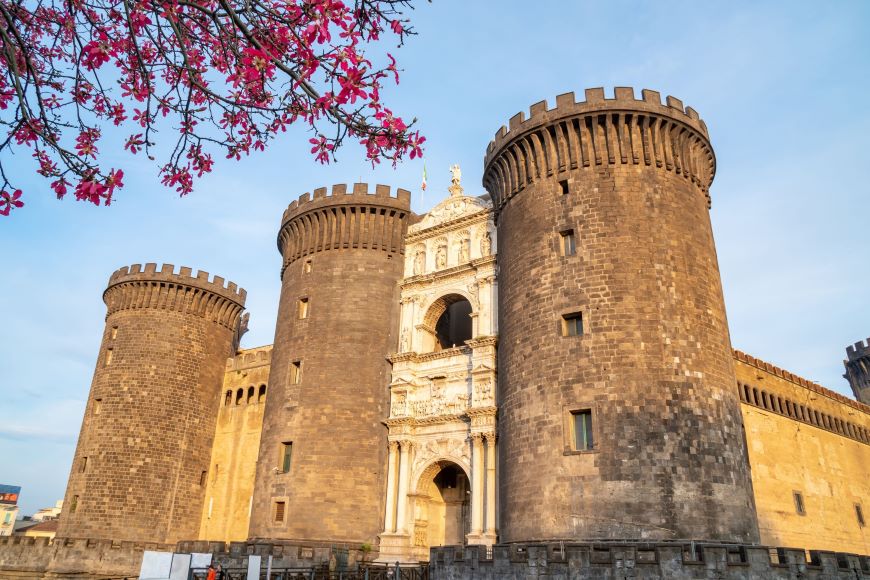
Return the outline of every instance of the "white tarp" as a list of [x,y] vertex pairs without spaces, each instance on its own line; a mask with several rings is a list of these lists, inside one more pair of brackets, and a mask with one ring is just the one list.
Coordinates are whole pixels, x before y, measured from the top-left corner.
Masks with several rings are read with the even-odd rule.
[[192,553],[191,558],[190,569],[202,569],[207,568],[211,564],[212,558],[212,553]]
[[247,576],[247,580],[259,580],[260,576],[261,556],[257,555],[251,555],[248,557]]
[[169,578],[171,580],[188,580],[188,574],[190,569],[191,559],[191,554],[174,554]]
[[169,552],[145,551],[140,569],[139,580],[165,580],[169,578],[173,559],[173,553]]

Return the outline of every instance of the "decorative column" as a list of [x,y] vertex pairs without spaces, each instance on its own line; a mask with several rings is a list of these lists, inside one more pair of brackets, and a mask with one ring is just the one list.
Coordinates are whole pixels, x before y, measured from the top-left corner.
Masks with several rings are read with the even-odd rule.
[[472,433],[472,497],[471,506],[472,518],[471,533],[469,539],[469,543],[479,543],[482,530],[483,508],[483,498],[484,500],[483,487],[484,482],[483,443],[482,434],[478,433]]
[[386,514],[385,521],[385,531],[388,533],[394,532],[396,527],[396,463],[398,443],[391,440],[388,444],[389,450],[387,482]]
[[488,543],[494,543],[496,538],[496,441],[496,436],[493,432],[485,435],[487,448],[486,469],[486,531],[485,533]]
[[399,470],[399,478],[398,487],[396,533],[408,533],[408,529],[406,525],[408,498],[408,475],[409,467],[411,442],[407,440],[400,441]]

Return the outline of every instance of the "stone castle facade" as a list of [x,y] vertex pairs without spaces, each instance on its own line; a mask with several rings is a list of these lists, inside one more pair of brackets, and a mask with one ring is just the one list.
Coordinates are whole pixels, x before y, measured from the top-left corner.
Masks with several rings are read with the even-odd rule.
[[[777,545],[870,554],[866,523],[870,483],[870,407],[731,348],[709,212],[715,159],[705,124],[693,109],[653,91],[617,88],[612,99],[601,89],[587,90],[583,100],[561,94],[552,110],[542,101],[498,131],[484,158],[484,195],[466,195],[456,165],[448,197],[422,217],[411,212],[409,191],[359,184],[317,189],[289,205],[278,232],[282,285],[274,345],[239,351],[246,291],[207,273],[150,264],[122,268],[112,275],[104,297],[109,313],[58,530],[61,542],[132,542],[172,545],[185,541],[272,544],[301,562],[339,544],[391,563],[427,561],[438,546],[582,542],[704,542]],[[861,358],[849,351],[848,374],[867,380]]]

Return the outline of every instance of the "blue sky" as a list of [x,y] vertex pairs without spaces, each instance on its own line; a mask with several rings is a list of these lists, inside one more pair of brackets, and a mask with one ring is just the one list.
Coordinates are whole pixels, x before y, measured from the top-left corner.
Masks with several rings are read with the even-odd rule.
[[[870,274],[867,264],[870,148],[870,47],[868,2],[557,2],[534,2],[437,2],[418,5],[412,15],[419,34],[395,53],[405,71],[399,89],[387,91],[387,101],[400,114],[417,117],[427,139],[426,161],[431,188],[422,199],[419,190],[422,161],[371,170],[356,145],[340,151],[338,163],[322,167],[311,161],[305,132],[293,130],[264,153],[237,163],[224,161],[184,200],[159,185],[156,167],[120,152],[111,164],[124,166],[126,187],[111,208],[97,208],[70,200],[59,202],[23,168],[20,172],[28,188],[27,207],[0,222],[0,247],[6,314],[0,329],[0,483],[22,485],[21,510],[27,514],[62,498],[101,337],[105,308],[100,296],[111,272],[122,265],[149,261],[191,266],[224,276],[247,289],[251,326],[243,347],[272,343],[278,298],[280,258],[274,243],[282,211],[293,198],[316,187],[361,180],[413,189],[415,211],[425,211],[446,193],[451,163],[461,163],[466,193],[481,194],[482,153],[496,130],[517,112],[544,98],[553,103],[557,94],[596,86],[648,88],[674,95],[696,109],[707,122],[719,167],[712,189],[712,215],[733,345],[846,395],[850,390],[841,375],[845,346],[870,335],[870,310],[865,306]],[[29,165],[25,156],[3,158],[4,164]]]

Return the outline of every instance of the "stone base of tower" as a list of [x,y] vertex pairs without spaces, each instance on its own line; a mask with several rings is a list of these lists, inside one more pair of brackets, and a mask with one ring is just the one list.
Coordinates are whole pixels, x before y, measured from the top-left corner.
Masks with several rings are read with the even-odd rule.
[[[418,552],[412,544],[410,535],[402,533],[382,533],[379,537],[380,542],[379,549],[379,555],[375,562],[380,563],[393,564],[397,562],[402,563],[415,563],[421,561]],[[428,552],[422,560],[428,560]]]
[[497,543],[497,534],[490,532],[481,532],[479,533],[470,533],[466,535],[466,541],[467,545],[476,545],[485,546],[490,548]]

